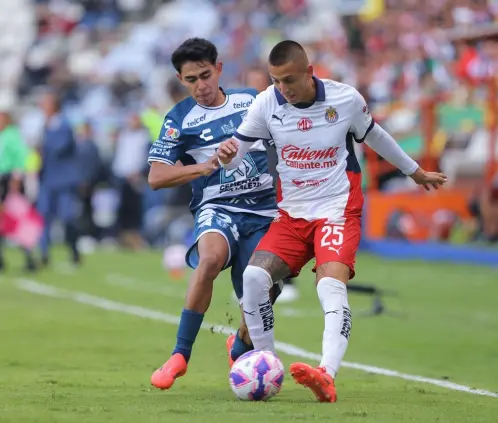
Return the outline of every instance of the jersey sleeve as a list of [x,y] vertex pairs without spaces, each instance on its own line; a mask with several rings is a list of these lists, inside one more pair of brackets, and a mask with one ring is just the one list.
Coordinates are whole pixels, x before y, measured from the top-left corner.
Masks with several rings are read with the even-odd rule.
[[374,126],[375,122],[373,119],[365,100],[361,94],[354,88],[353,96],[352,123],[351,130],[357,142],[363,142],[366,136]]
[[153,162],[162,162],[171,165],[175,165],[176,162],[181,159],[185,152],[185,147],[184,142],[182,139],[181,127],[170,115],[166,115],[157,140],[152,145],[149,151],[148,161],[149,165]]
[[272,139],[271,135],[268,129],[268,125],[265,117],[264,108],[264,93],[260,93],[250,106],[247,114],[234,135],[234,138],[244,142],[255,142],[261,139]]

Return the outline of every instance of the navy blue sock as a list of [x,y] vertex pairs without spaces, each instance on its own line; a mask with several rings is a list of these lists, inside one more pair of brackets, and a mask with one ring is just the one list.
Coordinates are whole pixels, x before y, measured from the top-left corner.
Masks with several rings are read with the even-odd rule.
[[172,354],[181,353],[187,362],[189,360],[194,342],[199,331],[204,317],[204,314],[191,310],[183,309],[182,312],[177,334],[177,342]]
[[232,360],[236,360],[241,356],[247,352],[248,352],[254,349],[253,344],[249,345],[244,342],[239,336],[238,330],[237,333],[235,337],[235,340],[232,346],[231,355]]

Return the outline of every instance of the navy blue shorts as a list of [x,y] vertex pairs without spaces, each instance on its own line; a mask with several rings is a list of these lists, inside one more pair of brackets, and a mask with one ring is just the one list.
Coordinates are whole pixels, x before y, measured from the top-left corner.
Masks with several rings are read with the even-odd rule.
[[236,213],[218,208],[206,208],[198,211],[195,216],[194,243],[187,252],[186,257],[187,264],[192,268],[196,268],[199,262],[199,256],[197,246],[198,241],[202,235],[213,232],[221,234],[227,241],[229,248],[229,257],[223,269],[231,267],[231,277],[234,290],[238,298],[242,299],[242,293],[243,281],[242,276],[252,254],[261,239],[267,231],[274,218],[245,213]]

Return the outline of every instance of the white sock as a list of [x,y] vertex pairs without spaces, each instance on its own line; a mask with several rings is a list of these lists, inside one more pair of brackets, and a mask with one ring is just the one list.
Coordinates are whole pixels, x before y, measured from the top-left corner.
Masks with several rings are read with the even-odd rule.
[[320,365],[325,368],[328,374],[335,378],[347,348],[352,323],[351,318],[351,314],[347,298],[347,292],[346,285],[338,280],[330,277],[326,277],[319,280],[317,287],[318,296],[325,315],[325,328],[323,333],[322,358]]
[[270,289],[273,284],[270,275],[263,269],[259,267],[248,265],[243,275],[243,305],[244,315],[251,339],[255,349],[274,351],[274,315],[269,293]]

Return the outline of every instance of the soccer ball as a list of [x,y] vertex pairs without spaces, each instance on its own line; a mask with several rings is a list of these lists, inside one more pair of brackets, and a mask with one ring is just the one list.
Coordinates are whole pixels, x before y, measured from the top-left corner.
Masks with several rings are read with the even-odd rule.
[[185,260],[185,256],[187,251],[187,247],[182,244],[168,246],[165,250],[163,256],[163,267],[169,272],[169,276],[173,279],[178,280],[184,278],[184,271],[186,267]]
[[284,367],[278,356],[274,352],[259,350],[254,350],[246,353],[239,357],[234,363],[230,371],[229,379],[231,388],[235,395],[240,399],[246,401],[265,401],[276,395],[280,391],[284,377]]
[[185,268],[185,256],[187,251],[187,247],[181,244],[171,245],[165,248],[163,255],[163,266],[165,270],[173,271]]

